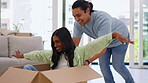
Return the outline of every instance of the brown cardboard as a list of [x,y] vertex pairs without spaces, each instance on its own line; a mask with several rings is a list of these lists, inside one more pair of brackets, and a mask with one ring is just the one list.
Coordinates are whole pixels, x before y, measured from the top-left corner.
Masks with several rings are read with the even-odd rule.
[[[49,69],[49,65],[45,64],[47,65],[34,65],[37,69],[42,70],[42,71],[34,71],[29,70],[21,69],[21,67],[12,67],[8,68],[8,69],[0,78],[0,83],[86,83],[87,80],[91,80],[94,79],[99,78],[102,76],[99,74],[91,68],[88,66],[80,66],[68,68],[61,69],[49,70],[46,69]],[[47,71],[43,71],[44,70],[45,70]]]
[[29,37],[34,35],[31,33],[15,33],[15,36],[20,36]]
[[[32,65],[39,71],[41,71],[50,70],[50,65],[48,64],[40,64],[38,65]],[[19,66],[17,67],[13,67],[16,68],[23,68],[23,66]]]

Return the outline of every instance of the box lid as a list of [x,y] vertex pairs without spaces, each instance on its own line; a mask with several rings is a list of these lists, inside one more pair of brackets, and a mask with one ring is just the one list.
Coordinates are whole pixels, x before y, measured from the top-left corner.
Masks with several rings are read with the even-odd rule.
[[58,69],[50,71],[46,71],[40,72],[51,81],[54,83],[70,83],[83,82],[89,80],[98,78],[103,77],[91,68],[88,66],[78,66],[76,67],[66,68],[62,69]]
[[9,67],[7,71],[0,77],[0,82],[3,83],[31,83],[32,81],[38,73],[37,71],[33,71],[21,69],[17,68]]
[[[102,76],[99,74],[91,68],[88,66],[78,66],[76,67],[66,68],[53,70],[43,71],[33,71],[22,69],[19,68],[21,67],[16,68],[12,67],[8,68],[8,69],[0,78],[0,83],[2,82],[3,83],[69,83],[84,82],[86,83],[87,80],[91,80],[94,79],[99,78]],[[49,68],[48,65],[44,65],[38,66],[37,64],[37,67],[41,67],[42,69],[42,67]]]

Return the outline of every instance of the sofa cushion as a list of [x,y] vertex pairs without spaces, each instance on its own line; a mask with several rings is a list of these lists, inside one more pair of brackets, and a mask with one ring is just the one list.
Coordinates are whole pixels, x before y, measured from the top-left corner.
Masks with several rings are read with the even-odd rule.
[[0,57],[8,57],[8,40],[7,36],[0,36]]
[[4,72],[8,67],[17,66],[21,63],[20,62],[19,60],[15,58],[1,57],[0,58],[0,72]]
[[16,49],[17,50],[21,50],[19,51],[23,54],[31,51],[38,50],[43,50],[43,43],[42,38],[38,36],[34,37],[23,37],[13,36],[9,36],[8,40],[9,44],[8,42],[9,46],[9,57],[11,57],[11,55],[15,54]]
[[[29,64],[33,65],[40,64],[45,64],[40,62],[35,61],[31,61],[23,58],[19,58],[11,57],[13,58],[5,57],[0,57],[0,76],[10,67],[25,66],[23,65]],[[1,83],[1,82],[0,81],[0,83]]]

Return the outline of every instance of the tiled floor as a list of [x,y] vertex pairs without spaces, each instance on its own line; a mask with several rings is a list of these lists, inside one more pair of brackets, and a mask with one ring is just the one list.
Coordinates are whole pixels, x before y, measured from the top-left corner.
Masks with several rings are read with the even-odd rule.
[[[127,67],[130,71],[136,83],[148,83],[148,69],[137,69],[129,68],[127,65]],[[114,70],[112,66],[111,65],[112,74],[113,72],[114,79],[116,83],[125,83],[123,78]],[[101,78],[95,79],[88,82],[89,83],[105,83],[103,77]],[[91,65],[92,68],[100,74],[102,75],[101,70],[100,72],[100,67],[97,65]]]

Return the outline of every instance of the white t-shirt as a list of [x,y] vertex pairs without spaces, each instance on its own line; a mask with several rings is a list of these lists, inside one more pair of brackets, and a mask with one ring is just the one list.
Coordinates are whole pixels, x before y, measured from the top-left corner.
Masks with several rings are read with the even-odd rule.
[[68,65],[70,64],[68,62],[65,58],[64,54],[62,54],[58,63],[57,69],[66,68],[70,67]]

